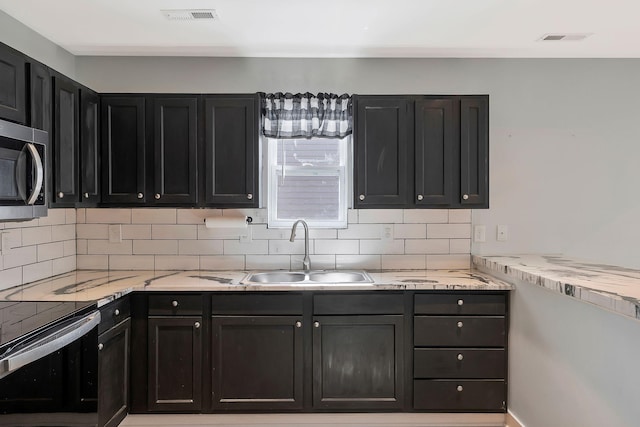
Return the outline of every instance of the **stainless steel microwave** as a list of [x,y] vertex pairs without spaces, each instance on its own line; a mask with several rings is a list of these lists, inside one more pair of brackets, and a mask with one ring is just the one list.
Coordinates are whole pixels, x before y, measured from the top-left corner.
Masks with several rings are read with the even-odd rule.
[[47,215],[47,181],[46,160],[48,140],[47,132],[0,120],[0,221],[23,221]]

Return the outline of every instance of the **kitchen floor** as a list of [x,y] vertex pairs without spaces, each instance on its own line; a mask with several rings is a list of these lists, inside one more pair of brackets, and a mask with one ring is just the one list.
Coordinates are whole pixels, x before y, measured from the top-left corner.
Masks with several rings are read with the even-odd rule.
[[206,426],[217,427],[291,427],[295,426],[308,427],[336,427],[340,426],[353,427],[504,427],[504,414],[422,414],[392,413],[376,413],[374,414],[207,414],[176,414],[128,415],[119,427],[160,427],[165,426],[178,427],[202,427]]

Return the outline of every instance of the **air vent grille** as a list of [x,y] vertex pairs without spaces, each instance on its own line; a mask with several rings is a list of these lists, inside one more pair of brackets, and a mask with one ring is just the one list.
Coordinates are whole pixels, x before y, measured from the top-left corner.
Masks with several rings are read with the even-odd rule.
[[590,33],[582,33],[564,34],[555,33],[551,34],[546,34],[541,37],[538,41],[580,41],[585,39],[593,34]]
[[218,21],[219,17],[214,9],[203,9],[199,10],[181,9],[177,9],[175,10],[161,10],[162,14],[169,20],[183,21],[190,20],[211,20]]

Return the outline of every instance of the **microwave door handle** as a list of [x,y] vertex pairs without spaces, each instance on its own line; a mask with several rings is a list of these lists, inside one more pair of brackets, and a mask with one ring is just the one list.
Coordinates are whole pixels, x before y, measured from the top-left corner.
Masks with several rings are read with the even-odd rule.
[[96,310],[80,319],[49,332],[44,336],[39,338],[32,343],[12,354],[10,350],[8,355],[0,360],[0,379],[8,375],[22,367],[49,355],[80,338],[89,332],[100,323],[101,317],[100,312]]
[[32,192],[26,201],[26,205],[33,205],[36,201],[41,191],[44,178],[44,172],[41,158],[35,146],[31,143],[27,143],[26,146],[27,150],[31,156],[33,161],[35,165],[36,173],[35,186]]

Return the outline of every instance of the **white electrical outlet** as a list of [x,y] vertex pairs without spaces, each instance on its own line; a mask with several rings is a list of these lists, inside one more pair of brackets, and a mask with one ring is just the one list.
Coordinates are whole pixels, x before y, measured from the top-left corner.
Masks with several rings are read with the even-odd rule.
[[386,224],[382,226],[382,237],[381,235],[382,240],[392,240],[393,238],[393,225],[389,224]]
[[486,226],[484,225],[475,225],[474,228],[474,242],[486,242]]
[[121,243],[122,241],[122,229],[120,224],[111,224],[108,226],[108,230],[109,242],[112,243]]
[[506,225],[497,225],[496,237],[497,241],[507,241],[508,239],[508,226]]

